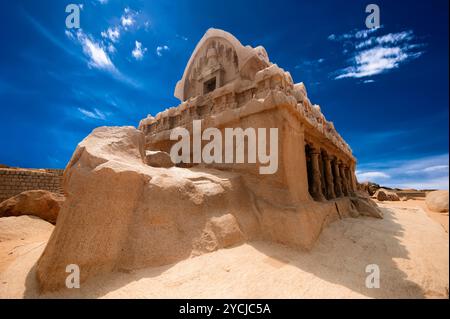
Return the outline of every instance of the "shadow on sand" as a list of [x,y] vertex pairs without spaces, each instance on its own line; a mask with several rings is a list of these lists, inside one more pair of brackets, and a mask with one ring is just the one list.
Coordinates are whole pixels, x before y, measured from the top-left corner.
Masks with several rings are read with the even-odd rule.
[[[303,252],[280,245],[268,244],[264,242],[251,242],[247,244],[265,255],[280,267],[287,264],[297,267],[304,272],[312,274],[324,281],[347,288],[352,291],[367,297],[380,298],[425,298],[425,293],[421,287],[407,278],[407,274],[400,270],[395,260],[409,258],[407,249],[400,242],[404,229],[397,221],[392,210],[383,207],[384,219],[380,220],[364,217],[354,219],[350,218],[338,221],[330,225],[324,231],[311,252]],[[120,275],[116,273],[99,276],[88,280],[81,289],[74,289],[69,292],[63,291],[39,296],[36,278],[35,265],[29,272],[25,284],[26,290],[23,298],[98,298],[140,279],[157,277],[175,265],[176,264],[143,269]],[[369,274],[365,271],[368,264],[376,264],[380,270],[380,288],[374,288],[370,289],[366,287],[366,279]],[[302,291],[298,291],[300,295],[291,297],[303,298]]]

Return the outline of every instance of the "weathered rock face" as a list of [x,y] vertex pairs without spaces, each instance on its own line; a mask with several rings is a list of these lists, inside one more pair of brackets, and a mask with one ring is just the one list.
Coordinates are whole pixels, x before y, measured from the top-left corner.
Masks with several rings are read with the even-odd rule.
[[439,191],[435,191],[431,192],[426,195],[426,204],[428,208],[432,211],[437,212],[448,212],[449,210],[449,192],[445,190],[441,190]]
[[61,207],[65,200],[64,196],[44,190],[33,190],[31,191],[26,191],[19,194],[0,203],[0,217],[31,215],[39,217],[51,223],[55,224]]
[[384,189],[380,189],[375,192],[374,196],[377,200],[382,201],[399,201],[400,199],[398,195],[394,192],[389,191]]
[[104,127],[97,129],[80,143],[65,171],[64,186],[67,196],[67,201],[54,232],[37,266],[38,279],[43,289],[48,290],[64,287],[66,274],[65,269],[68,264],[76,264],[80,267],[82,280],[97,273],[168,264],[195,255],[236,244],[247,238],[257,236],[258,219],[252,213],[251,202],[239,176],[235,174],[225,174],[218,171],[204,172],[178,168],[169,169],[149,167],[145,162],[143,133],[131,127]]
[[80,268],[82,281],[99,273],[129,270],[172,263],[188,257],[256,239],[270,240],[305,249],[311,248],[323,228],[332,221],[349,216],[356,206],[348,197],[321,203],[309,200],[297,202],[291,200],[288,184],[267,184],[251,175],[214,169],[173,167],[169,169],[147,166],[144,150],[144,133],[131,127],[102,127],[95,130],[79,144],[64,173],[64,187],[67,198],[51,238],[37,265],[37,276],[42,290],[47,291],[65,287],[66,265],[77,264]]
[[162,151],[146,151],[146,164],[155,167],[160,167],[167,168],[175,166],[170,157],[170,154],[167,153]]

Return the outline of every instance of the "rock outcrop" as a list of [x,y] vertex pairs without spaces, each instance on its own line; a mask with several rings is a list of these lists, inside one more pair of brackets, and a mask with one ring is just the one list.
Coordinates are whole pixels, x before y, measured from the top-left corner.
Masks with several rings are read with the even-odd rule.
[[435,191],[429,192],[426,196],[426,204],[428,208],[432,211],[437,212],[448,212],[449,210],[449,192],[445,190],[438,190],[440,191]]
[[378,189],[373,196],[378,200],[381,201],[400,201],[400,199],[398,195],[395,192],[389,191],[385,189]]
[[380,185],[372,182],[365,182],[358,184],[358,189],[367,193],[371,196],[373,196],[377,190],[381,188]]
[[170,154],[167,153],[162,151],[146,151],[146,163],[151,166],[156,167],[160,167],[167,168],[175,166],[170,157]]
[[65,198],[63,195],[58,194],[43,190],[32,190],[30,191],[26,191],[19,194],[0,203],[0,217],[18,216],[25,215],[31,215],[39,217],[51,223],[55,224],[60,210]]
[[335,220],[352,215],[361,199],[347,197],[325,202],[303,201],[297,202],[290,200],[288,185],[264,183],[252,176],[241,173],[203,168],[158,168],[147,165],[144,149],[144,133],[132,127],[102,127],[96,129],[79,144],[66,168],[64,175],[64,188],[67,198],[51,238],[37,264],[37,277],[42,291],[56,290],[65,286],[66,266],[73,263],[79,266],[82,281],[97,274],[116,271],[128,271],[139,268],[169,264],[193,256],[238,244],[250,240],[269,240],[304,249],[310,249],[325,226]]

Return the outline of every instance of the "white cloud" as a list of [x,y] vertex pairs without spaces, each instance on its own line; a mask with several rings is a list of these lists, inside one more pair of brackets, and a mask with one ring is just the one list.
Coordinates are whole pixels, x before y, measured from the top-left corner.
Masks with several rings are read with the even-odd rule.
[[78,111],[82,113],[85,116],[89,118],[100,120],[105,120],[106,118],[105,114],[99,110],[95,108],[91,111],[82,108],[78,108]]
[[156,50],[156,54],[159,56],[163,56],[162,55],[164,51],[168,51],[169,49],[170,48],[166,45],[162,45],[164,46],[157,46]]
[[399,67],[400,63],[408,59],[409,55],[405,51],[398,47],[388,48],[380,46],[378,47],[372,48],[358,53],[354,58],[354,65],[353,65],[342,70],[342,74],[338,75],[336,79],[348,78],[351,77],[355,78],[368,77]]
[[124,8],[124,13],[121,18],[121,23],[124,28],[127,29],[127,27],[130,27],[134,25],[135,23],[135,17],[136,13],[132,11],[128,8]]
[[120,32],[118,27],[113,27],[115,28],[110,27],[105,31],[101,32],[102,37],[107,38],[113,42],[117,42],[120,36]]
[[431,172],[444,171],[448,171],[449,167],[448,165],[436,165],[434,166],[426,167],[424,170],[424,172]]
[[[360,78],[369,77],[387,72],[391,70],[399,68],[400,65],[410,60],[415,59],[421,56],[423,52],[419,50],[424,46],[421,44],[414,44],[415,37],[412,30],[395,33],[390,33],[374,37],[373,33],[377,32],[381,28],[357,31],[339,36],[331,35],[328,38],[333,41],[340,42],[345,42],[344,54],[351,52],[352,56],[349,60],[350,65],[336,72],[335,79],[352,78]],[[350,43],[354,50],[348,49]]]
[[100,43],[97,42],[89,36],[85,34],[81,31],[77,31],[77,38],[81,45],[82,45],[83,51],[90,59],[88,63],[90,67],[106,70],[113,72],[117,72],[116,68]]
[[[116,48],[110,43],[109,45],[96,40],[91,34],[85,34],[81,29],[76,32],[66,32],[67,37],[81,45],[84,55],[88,58],[87,63],[89,67],[105,71],[111,74],[114,79],[136,88],[142,88],[142,85],[119,71],[113,63],[108,53],[116,53]],[[80,59],[85,61],[85,59]]]
[[356,173],[358,181],[362,182],[371,181],[377,181],[384,180],[389,178],[391,177],[387,174],[382,172],[376,171],[372,171],[364,172],[356,171]]
[[65,35],[70,39],[74,39],[74,37],[73,33],[66,29],[65,31]]
[[109,53],[114,54],[116,51],[116,49],[113,44],[109,44],[107,50],[108,48],[108,51]]
[[132,52],[132,56],[137,60],[141,60],[143,58],[144,54],[147,50],[146,48],[142,48],[142,43],[138,42],[140,41],[135,41],[135,47]]
[[183,35],[176,34],[176,37],[181,39],[185,41],[186,41],[189,39],[185,36],[181,36]]
[[107,4],[108,2],[108,0],[98,0],[99,3],[103,4]]
[[371,181],[385,186],[403,188],[428,189],[449,189],[449,153],[445,154],[405,160],[397,160],[385,161],[377,163],[368,163],[358,165],[357,177],[359,182],[367,181]]
[[397,33],[390,33],[382,36],[376,37],[371,37],[370,39],[360,42],[355,45],[356,49],[362,49],[362,48],[371,46],[376,45],[396,45],[399,43],[406,42],[414,40],[414,36],[412,31],[411,30]]
[[316,68],[323,63],[324,63],[325,59],[323,58],[317,58],[319,59],[308,60],[306,59],[302,61],[294,67],[295,69],[312,68]]
[[370,34],[377,32],[381,27],[377,28],[359,30],[354,30],[351,32],[340,35],[331,34],[328,36],[328,40],[333,41],[337,41],[337,42],[354,39],[363,39],[367,38]]

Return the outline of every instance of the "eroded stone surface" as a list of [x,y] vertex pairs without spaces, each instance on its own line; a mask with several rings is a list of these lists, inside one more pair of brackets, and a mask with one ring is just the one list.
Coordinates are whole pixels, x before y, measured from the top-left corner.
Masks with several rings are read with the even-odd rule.
[[167,168],[175,166],[171,159],[169,154],[165,152],[161,151],[151,151],[147,150],[146,153],[146,164],[155,167],[162,167]]
[[426,204],[428,208],[432,211],[437,212],[448,212],[449,210],[449,192],[444,190],[439,190],[441,191],[435,191],[431,192],[426,195]]
[[82,281],[98,273],[135,269],[172,263],[185,258],[255,239],[265,239],[304,249],[311,248],[323,228],[332,221],[348,216],[353,208],[350,199],[346,198],[320,203],[312,201],[292,201],[287,186],[278,189],[255,181],[251,175],[204,168],[154,168],[145,164],[143,133],[131,127],[100,127],[80,143],[65,171],[64,184],[67,198],[52,236],[37,266],[38,280],[43,290],[53,290],[63,287],[67,274],[65,270],[68,264],[77,264],[80,268]]
[[63,195],[58,194],[43,190],[33,190],[29,191],[26,191],[19,194],[0,203],[0,217],[18,216],[25,215],[31,215],[39,217],[51,223],[55,224],[60,210],[65,198]]

